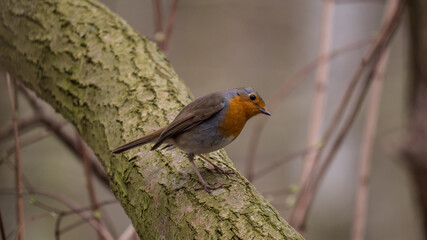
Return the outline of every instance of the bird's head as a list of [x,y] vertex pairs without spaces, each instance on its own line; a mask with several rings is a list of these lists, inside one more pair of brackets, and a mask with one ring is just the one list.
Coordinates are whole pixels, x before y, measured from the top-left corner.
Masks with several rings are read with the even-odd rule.
[[254,116],[258,114],[264,114],[269,116],[271,115],[269,111],[267,109],[264,101],[257,91],[251,88],[238,88],[240,89],[236,89],[236,91],[235,96],[231,98],[230,103],[230,105],[236,104],[240,105],[240,108],[245,112],[248,117],[249,118]]

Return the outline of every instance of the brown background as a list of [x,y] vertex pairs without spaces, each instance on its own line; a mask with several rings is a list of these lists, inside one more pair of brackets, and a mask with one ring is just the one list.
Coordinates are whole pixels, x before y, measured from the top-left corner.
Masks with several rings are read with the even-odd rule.
[[[178,74],[196,97],[218,90],[244,86],[250,86],[258,90],[266,101],[293,74],[318,56],[322,11],[322,1],[286,1],[280,0],[258,1],[253,0],[211,1],[181,0],[179,4],[167,55]],[[400,136],[405,126],[405,95],[406,89],[408,40],[406,17],[392,43],[392,49],[387,68],[372,162],[372,172],[367,225],[367,239],[421,239],[421,228],[409,178],[397,152]],[[355,185],[364,113],[360,114],[328,172],[315,199],[308,223],[306,239],[348,239],[350,235],[355,195]],[[306,143],[314,85],[314,74],[310,74],[280,105],[269,119],[261,137],[255,167],[259,168],[281,156],[303,149]],[[54,138],[50,137],[22,150],[23,172],[35,185],[58,191],[84,205],[89,204],[82,166],[74,160],[74,156]],[[383,10],[383,4],[380,0],[335,4],[332,49],[372,35],[378,30]],[[330,64],[326,122],[329,121],[341,98],[344,90],[366,47],[338,57]],[[152,1],[122,1],[106,0],[106,5],[144,35],[154,38],[154,30]],[[300,158],[282,166],[254,183],[260,192],[268,192],[298,183],[302,165]],[[248,124],[238,139],[225,149],[237,167],[244,173],[249,139],[256,120],[252,119]],[[30,223],[26,230],[28,239],[54,239],[54,217]],[[0,206],[7,230],[11,231],[15,224],[15,202],[13,197],[1,195]],[[0,75],[0,125],[4,126],[10,122],[11,114],[3,71]],[[118,205],[107,207],[119,233],[130,223]],[[96,236],[87,225],[63,235],[61,239],[91,239]],[[289,208],[285,203],[287,196],[275,196],[265,195],[286,219],[289,214]],[[0,188],[13,187],[13,172],[2,164],[0,168]],[[44,211],[28,204],[30,198],[26,197],[25,214],[26,218]],[[101,199],[109,199],[113,196],[102,185],[97,185],[97,192]],[[29,115],[27,104],[20,100],[20,115]],[[162,1],[165,14],[171,1]],[[11,142],[0,145],[2,151],[11,146]]]

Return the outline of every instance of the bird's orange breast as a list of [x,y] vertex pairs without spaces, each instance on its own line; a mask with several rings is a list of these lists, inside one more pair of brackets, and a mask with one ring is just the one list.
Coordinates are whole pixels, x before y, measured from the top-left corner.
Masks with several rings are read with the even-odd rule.
[[225,114],[224,118],[220,124],[219,123],[218,129],[223,136],[229,137],[233,136],[235,139],[239,135],[248,120],[253,116],[257,114],[254,110],[254,107],[252,103],[247,101],[239,96],[237,96],[231,99],[230,99],[228,107]]

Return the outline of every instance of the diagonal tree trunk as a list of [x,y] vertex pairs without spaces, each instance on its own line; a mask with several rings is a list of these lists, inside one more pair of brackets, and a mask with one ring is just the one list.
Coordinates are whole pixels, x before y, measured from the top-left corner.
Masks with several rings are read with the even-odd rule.
[[[121,155],[113,156],[111,150],[125,142],[152,131],[168,123],[192,97],[165,57],[152,42],[137,33],[122,20],[99,3],[89,0],[1,0],[0,5],[0,67],[9,72],[35,92],[75,125],[82,136],[98,156],[109,176],[111,188],[132,221],[135,228],[142,239],[232,239],[302,239],[255,189],[250,183],[239,174],[227,176],[202,172],[209,183],[220,181],[225,187],[210,194],[192,189],[199,186],[198,179],[183,153],[177,150],[169,152],[149,152],[149,146],[135,149]],[[230,169],[234,167],[223,150],[209,155]]]
[[408,5],[410,22],[411,48],[411,65],[412,75],[410,81],[408,108],[408,128],[406,141],[402,152],[406,163],[414,181],[417,196],[421,211],[421,217],[423,220],[424,238],[427,239],[427,1],[423,0],[410,0]]

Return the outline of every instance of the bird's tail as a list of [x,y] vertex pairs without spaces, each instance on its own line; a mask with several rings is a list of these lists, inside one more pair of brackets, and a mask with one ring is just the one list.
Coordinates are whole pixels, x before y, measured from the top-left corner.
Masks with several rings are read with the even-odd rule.
[[130,142],[123,145],[117,148],[112,151],[113,154],[117,154],[133,148],[138,146],[143,145],[148,143],[153,142],[159,137],[162,132],[163,132],[164,128],[162,128],[148,135],[142,137]]

